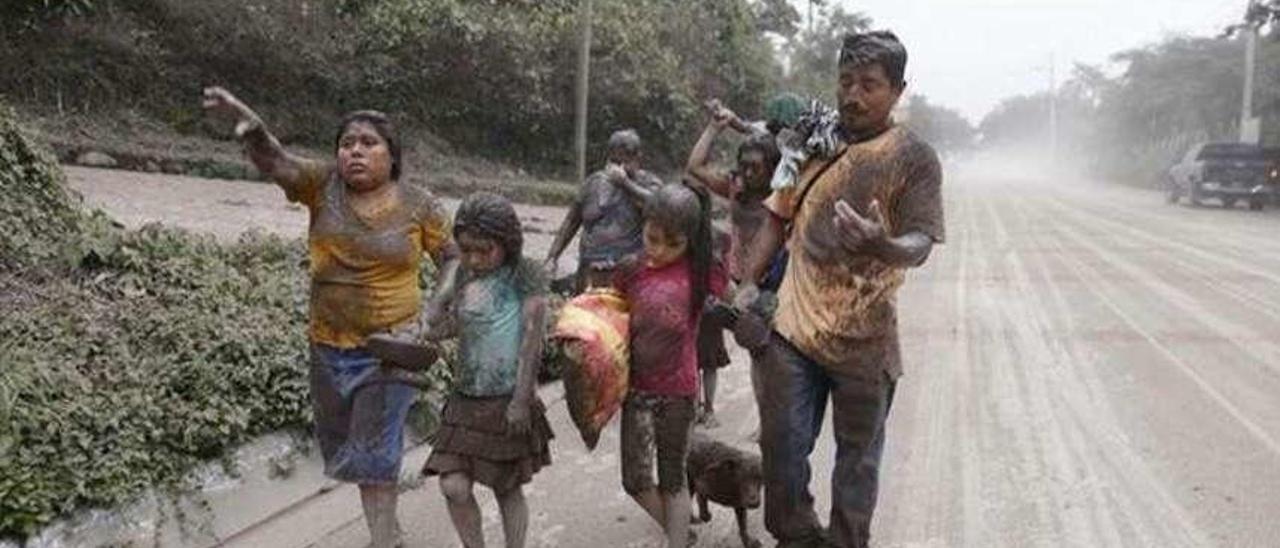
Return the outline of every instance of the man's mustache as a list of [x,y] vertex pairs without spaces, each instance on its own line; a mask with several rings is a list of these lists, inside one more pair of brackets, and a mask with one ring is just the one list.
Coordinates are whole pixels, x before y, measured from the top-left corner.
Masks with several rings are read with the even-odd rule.
[[865,115],[868,110],[855,104],[848,104],[846,105],[841,105],[839,110],[842,115],[846,116],[850,115],[857,116]]

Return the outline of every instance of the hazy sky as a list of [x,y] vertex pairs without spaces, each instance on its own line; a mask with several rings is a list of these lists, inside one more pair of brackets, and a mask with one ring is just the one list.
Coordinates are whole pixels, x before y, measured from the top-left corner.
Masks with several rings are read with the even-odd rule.
[[[850,11],[861,11],[872,17],[876,27],[893,29],[909,49],[908,77],[912,91],[926,95],[932,101],[958,109],[975,123],[1003,97],[1046,89],[1051,54],[1055,54],[1060,80],[1076,62],[1103,64],[1112,53],[1153,43],[1168,35],[1182,33],[1213,35],[1242,17],[1246,0],[833,0]],[[793,0],[805,17],[804,0]]]

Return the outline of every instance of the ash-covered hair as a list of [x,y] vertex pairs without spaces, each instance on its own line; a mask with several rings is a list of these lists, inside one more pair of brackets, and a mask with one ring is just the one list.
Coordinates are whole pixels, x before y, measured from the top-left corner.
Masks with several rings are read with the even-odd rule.
[[477,192],[468,196],[459,206],[454,219],[453,233],[455,238],[464,233],[497,241],[504,251],[504,264],[513,265],[521,261],[523,246],[523,232],[519,218],[511,202],[502,196],[487,192]]
[[906,49],[892,31],[873,31],[864,33],[853,33],[845,35],[839,57],[839,64],[859,67],[880,64],[893,87],[900,89],[904,86],[905,69],[908,55]]
[[710,288],[710,275],[713,258],[713,246],[710,217],[711,198],[702,188],[679,184],[666,184],[655,190],[645,207],[645,220],[656,224],[666,230],[684,235],[687,239],[691,283],[691,314],[695,317],[701,313]]
[[621,153],[632,156],[641,153],[642,141],[636,130],[627,128],[613,132],[608,140],[607,151],[610,156],[616,153]]
[[357,110],[345,115],[339,125],[335,139],[335,150],[340,146],[342,137],[352,124],[359,123],[368,123],[386,143],[391,157],[391,170],[390,175],[392,180],[398,180],[401,174],[402,158],[402,151],[400,139],[394,125],[386,114],[375,110]]

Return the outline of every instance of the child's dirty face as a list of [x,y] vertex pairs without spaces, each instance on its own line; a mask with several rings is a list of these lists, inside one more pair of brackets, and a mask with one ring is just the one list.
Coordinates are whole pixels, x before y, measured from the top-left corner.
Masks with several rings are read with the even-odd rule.
[[461,262],[464,268],[474,273],[486,273],[494,270],[503,264],[505,256],[502,246],[495,239],[478,236],[467,232],[462,232],[456,237],[461,257]]
[[746,150],[739,156],[738,169],[741,176],[744,189],[754,194],[768,190],[773,173],[768,170],[765,156],[763,152],[756,150]]
[[644,240],[644,249],[648,266],[661,267],[679,260],[685,253],[688,247],[688,239],[682,234],[671,231],[656,223],[649,221],[644,224],[643,236]]

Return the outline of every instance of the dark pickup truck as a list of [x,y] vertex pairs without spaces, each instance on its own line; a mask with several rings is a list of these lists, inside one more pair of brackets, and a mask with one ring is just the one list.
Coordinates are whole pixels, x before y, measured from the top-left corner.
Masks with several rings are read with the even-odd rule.
[[1170,168],[1167,174],[1167,197],[1169,203],[1176,203],[1185,196],[1194,205],[1202,205],[1205,200],[1218,199],[1224,207],[1230,208],[1240,201],[1247,202],[1251,210],[1260,210],[1273,201],[1280,183],[1280,158],[1276,150],[1245,143],[1219,142],[1200,143],[1190,148],[1181,161]]

